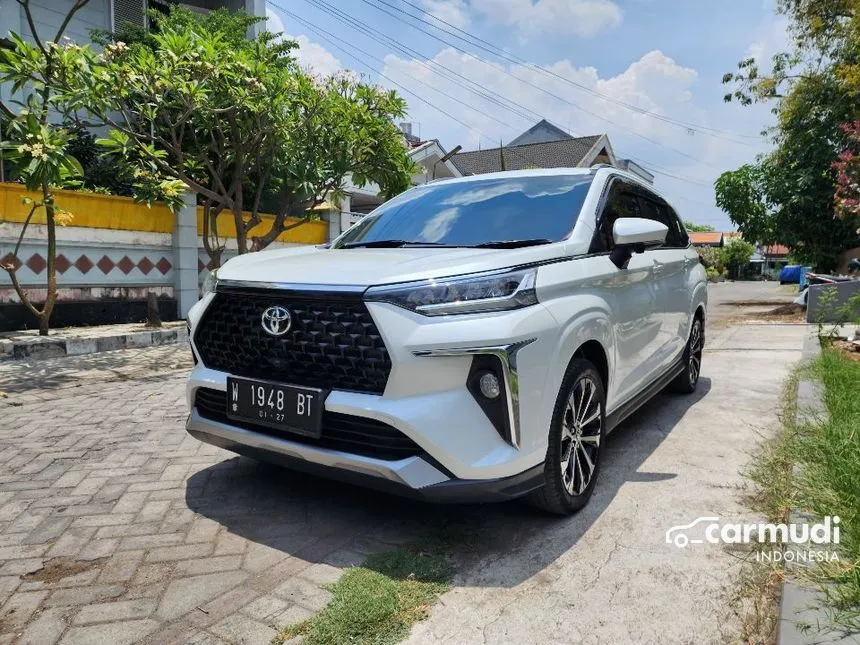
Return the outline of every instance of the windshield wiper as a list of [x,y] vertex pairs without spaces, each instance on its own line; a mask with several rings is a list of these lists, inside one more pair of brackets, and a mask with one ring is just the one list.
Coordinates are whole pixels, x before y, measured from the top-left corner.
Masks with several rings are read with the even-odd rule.
[[376,240],[361,242],[352,242],[344,244],[340,247],[345,249],[358,248],[396,248],[405,246],[418,247],[442,247],[453,248],[453,245],[434,242],[412,241],[393,239],[384,239],[382,240]]
[[552,240],[541,238],[535,238],[533,239],[509,240],[492,241],[474,245],[474,248],[496,248],[501,249],[512,248],[516,248],[548,244],[552,243]]

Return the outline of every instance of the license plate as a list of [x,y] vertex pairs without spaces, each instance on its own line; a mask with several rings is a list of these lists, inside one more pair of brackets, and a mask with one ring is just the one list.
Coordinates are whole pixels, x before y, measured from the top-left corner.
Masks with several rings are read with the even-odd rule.
[[321,437],[321,424],[327,390],[278,384],[270,382],[228,377],[227,382],[227,416],[232,419],[247,421],[264,426],[317,438]]

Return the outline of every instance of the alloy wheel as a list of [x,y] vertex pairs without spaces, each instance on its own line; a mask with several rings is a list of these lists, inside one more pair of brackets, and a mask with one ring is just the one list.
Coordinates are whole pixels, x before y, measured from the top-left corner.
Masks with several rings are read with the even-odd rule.
[[580,495],[585,492],[595,473],[599,456],[599,450],[602,433],[602,412],[600,400],[596,395],[597,387],[594,381],[588,376],[584,376],[575,383],[570,393],[562,420],[561,443],[561,460],[560,464],[562,479],[565,488],[570,495]]
[[701,324],[697,319],[693,325],[690,338],[689,357],[689,376],[691,385],[695,385],[699,377],[700,372],[703,347],[703,342],[701,330]]

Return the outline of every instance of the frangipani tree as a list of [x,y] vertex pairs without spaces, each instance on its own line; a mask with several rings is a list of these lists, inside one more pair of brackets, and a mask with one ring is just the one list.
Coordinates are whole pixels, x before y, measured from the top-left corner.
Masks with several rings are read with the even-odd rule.
[[[219,215],[226,212],[232,216],[239,253],[266,247],[286,230],[310,220],[314,208],[341,191],[348,177],[358,184],[374,180],[387,195],[407,189],[413,169],[394,121],[405,113],[405,103],[393,92],[365,84],[347,73],[323,80],[303,72],[288,54],[294,45],[265,32],[254,39],[237,39],[255,19],[221,10],[204,17],[192,17],[187,10],[175,9],[157,22],[159,31],[132,45],[118,40],[107,45],[93,70],[81,70],[73,82],[80,106],[112,129],[101,145],[137,165],[141,199],[151,199],[154,191],[176,201],[185,187],[199,194],[204,208],[204,245],[217,267],[225,247],[218,229]],[[274,218],[263,225],[262,206],[274,212]]]
[[[56,261],[56,226],[67,224],[72,215],[56,207],[53,191],[58,187],[74,185],[84,172],[75,158],[68,153],[69,131],[52,123],[52,117],[64,112],[75,98],[68,90],[65,81],[87,67],[90,54],[88,50],[62,38],[71,19],[90,0],[75,0],[71,5],[52,41],[43,41],[33,17],[29,0],[15,0],[22,9],[29,25],[32,43],[15,33],[11,34],[12,47],[0,49],[0,84],[8,87],[13,100],[6,102],[0,100],[0,110],[7,121],[3,133],[5,138],[1,143],[4,158],[14,163],[14,174],[31,191],[38,193],[38,199],[25,198],[31,208],[22,226],[11,258],[0,265],[9,276],[16,293],[23,304],[37,319],[41,335],[47,335],[51,316],[57,298]],[[45,301],[38,304],[21,285],[17,275],[20,264],[17,256],[26,233],[35,215],[44,211],[47,238],[46,261],[47,277]]]

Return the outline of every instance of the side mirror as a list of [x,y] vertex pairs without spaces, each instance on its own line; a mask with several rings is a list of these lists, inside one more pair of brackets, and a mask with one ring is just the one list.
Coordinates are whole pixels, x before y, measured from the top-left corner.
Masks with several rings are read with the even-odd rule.
[[630,217],[624,217],[616,220],[613,227],[613,235],[614,247],[610,255],[610,260],[620,269],[626,269],[633,253],[640,253],[649,248],[655,248],[663,245],[669,228],[661,223],[650,219]]

